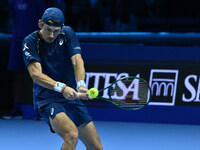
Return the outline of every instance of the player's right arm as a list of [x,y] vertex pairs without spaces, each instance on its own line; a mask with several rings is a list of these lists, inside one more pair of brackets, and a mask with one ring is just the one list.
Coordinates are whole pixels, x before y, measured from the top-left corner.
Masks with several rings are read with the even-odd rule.
[[27,67],[28,70],[31,77],[34,82],[44,87],[49,89],[54,90],[54,86],[56,83],[56,81],[55,81],[46,75],[42,73],[42,68],[40,63],[36,61],[32,60],[30,64]]
[[[54,87],[56,83],[56,81],[51,78],[43,73],[42,72],[42,68],[40,63],[36,61],[32,60],[30,64],[27,67],[28,70],[31,77],[33,81],[41,86],[42,86],[49,89],[54,90]],[[77,99],[78,95],[76,91],[73,89],[67,86],[66,86],[62,93],[64,97],[70,100],[74,100]]]

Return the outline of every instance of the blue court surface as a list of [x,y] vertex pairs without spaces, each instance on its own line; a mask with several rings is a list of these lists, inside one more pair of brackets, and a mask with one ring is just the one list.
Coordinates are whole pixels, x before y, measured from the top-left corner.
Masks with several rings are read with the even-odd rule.
[[[140,123],[125,122],[94,121],[102,141],[105,150],[200,150],[200,125],[166,124]],[[62,144],[62,140],[58,135],[50,133],[48,126],[44,121],[28,120],[23,119],[21,120],[4,120],[0,119],[0,150],[59,150]],[[84,150],[85,148],[81,141],[79,141],[76,150]]]

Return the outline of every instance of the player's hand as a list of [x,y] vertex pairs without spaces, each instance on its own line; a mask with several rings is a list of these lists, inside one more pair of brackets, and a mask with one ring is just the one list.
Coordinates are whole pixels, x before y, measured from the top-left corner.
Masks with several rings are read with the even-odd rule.
[[84,88],[86,87],[80,86],[78,90],[79,96],[80,99],[84,100],[88,100],[89,99],[88,90],[89,89]]
[[79,96],[79,94],[72,88],[67,86],[62,93],[63,93],[63,95],[66,99],[71,100],[76,100]]

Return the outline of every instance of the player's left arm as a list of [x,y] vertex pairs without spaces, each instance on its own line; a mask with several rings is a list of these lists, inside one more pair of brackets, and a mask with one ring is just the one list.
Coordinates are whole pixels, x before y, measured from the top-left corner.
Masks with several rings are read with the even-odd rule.
[[[71,57],[71,58],[74,69],[75,75],[77,81],[84,80],[85,78],[85,71],[84,62],[82,58],[81,54],[76,54]],[[87,89],[83,86],[81,86],[77,89],[79,93],[86,93],[87,95],[86,94],[86,99],[88,98],[88,89]]]

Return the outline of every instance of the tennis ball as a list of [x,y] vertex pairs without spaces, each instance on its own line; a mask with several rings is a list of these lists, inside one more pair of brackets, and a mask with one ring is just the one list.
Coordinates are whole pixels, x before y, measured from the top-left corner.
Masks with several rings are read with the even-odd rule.
[[90,88],[88,92],[90,98],[96,98],[98,96],[99,92],[96,88]]

